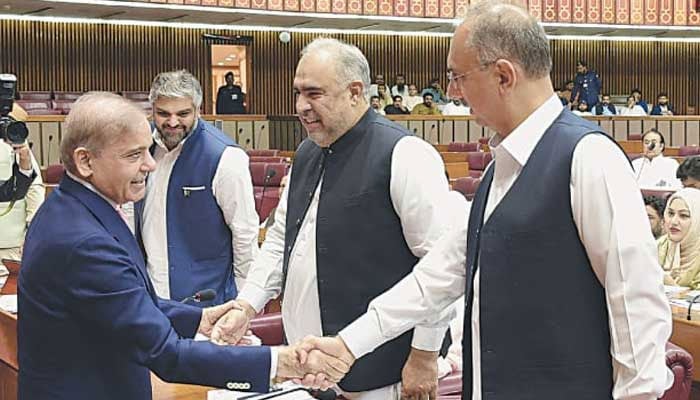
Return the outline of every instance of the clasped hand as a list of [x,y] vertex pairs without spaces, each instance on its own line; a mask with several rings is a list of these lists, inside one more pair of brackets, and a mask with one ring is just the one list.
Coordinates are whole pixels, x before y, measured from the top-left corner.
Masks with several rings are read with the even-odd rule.
[[[321,338],[308,336],[295,345],[278,347],[277,380],[282,381],[291,379],[305,386],[316,388],[326,389],[341,380],[356,360],[339,337],[327,337]],[[256,314],[252,306],[243,300],[229,301],[222,305],[204,309],[199,332],[209,336],[213,342],[221,345],[230,344],[243,344],[242,339],[249,330],[251,320]]]

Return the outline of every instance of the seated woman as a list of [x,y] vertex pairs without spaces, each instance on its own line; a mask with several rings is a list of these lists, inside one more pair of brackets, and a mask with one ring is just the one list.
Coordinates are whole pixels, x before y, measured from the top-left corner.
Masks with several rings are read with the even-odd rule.
[[663,152],[665,149],[665,141],[663,136],[657,129],[651,129],[642,135],[643,149],[643,156],[634,160],[632,164],[637,181],[641,189],[653,189],[668,188],[673,189],[682,187],[680,180],[677,179],[676,174],[678,163],[675,159],[664,157]]
[[657,241],[658,246],[659,262],[666,273],[664,285],[685,286],[694,289],[700,289],[700,190],[692,188],[685,188],[675,193],[669,198],[664,215],[664,222],[666,234]]

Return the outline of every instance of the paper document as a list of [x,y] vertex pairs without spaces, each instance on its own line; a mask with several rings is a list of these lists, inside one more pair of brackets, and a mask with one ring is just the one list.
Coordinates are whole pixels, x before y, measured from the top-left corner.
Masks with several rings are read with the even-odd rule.
[[13,313],[17,314],[17,295],[2,295],[0,298],[0,309],[7,312]]

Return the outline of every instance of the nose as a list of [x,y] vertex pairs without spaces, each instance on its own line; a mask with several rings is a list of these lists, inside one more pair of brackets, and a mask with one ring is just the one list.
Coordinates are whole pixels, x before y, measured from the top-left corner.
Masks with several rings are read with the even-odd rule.
[[179,121],[176,115],[170,115],[167,120],[167,125],[171,127],[175,127],[179,125]]
[[156,162],[150,152],[151,151],[147,151],[146,154],[141,170],[144,172],[151,172],[155,170],[156,168]]
[[463,100],[462,96],[461,91],[458,87],[456,81],[450,80],[449,82],[448,80],[447,90],[447,94],[449,98]]
[[297,97],[295,106],[298,114],[302,114],[307,111],[311,109],[310,104],[302,94],[299,94]]

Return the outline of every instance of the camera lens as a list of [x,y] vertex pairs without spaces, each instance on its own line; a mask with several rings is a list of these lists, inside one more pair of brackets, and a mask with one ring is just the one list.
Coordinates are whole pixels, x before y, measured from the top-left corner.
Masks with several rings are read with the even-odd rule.
[[28,130],[26,126],[23,122],[13,122],[8,125],[6,132],[7,140],[14,144],[23,144],[26,140],[28,136]]

